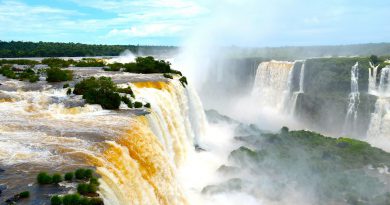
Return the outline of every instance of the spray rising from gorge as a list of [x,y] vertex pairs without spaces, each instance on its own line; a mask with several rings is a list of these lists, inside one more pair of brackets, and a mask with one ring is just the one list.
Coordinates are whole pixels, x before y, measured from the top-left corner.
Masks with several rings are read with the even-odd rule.
[[0,204],[83,205],[332,205],[389,205],[390,198],[390,43],[374,43],[388,41],[388,25],[390,3],[385,0],[367,1],[250,0],[205,1],[185,0],[116,0],[52,1],[0,0],[0,88]]

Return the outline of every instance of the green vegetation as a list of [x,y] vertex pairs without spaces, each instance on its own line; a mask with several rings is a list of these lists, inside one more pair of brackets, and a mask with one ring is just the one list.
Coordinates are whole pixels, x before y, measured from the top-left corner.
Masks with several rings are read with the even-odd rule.
[[52,197],[51,198],[51,205],[61,205],[63,201],[62,202],[62,197],[60,197],[56,195]]
[[163,77],[170,79],[173,79],[173,76],[171,74],[165,73],[164,72]]
[[177,47],[161,46],[148,46],[126,45],[91,45],[76,43],[65,43],[43,42],[33,42],[11,41],[10,42],[0,41],[0,58],[25,57],[60,57],[67,56],[71,57],[94,56],[116,56],[126,50],[132,51],[130,52],[135,53],[143,53],[146,55],[151,55],[163,53],[167,53],[175,51]]
[[[367,167],[372,166],[374,170],[378,167],[390,166],[390,154],[371,146],[365,142],[348,138],[332,138],[308,131],[290,131],[285,126],[278,134],[258,132],[253,135],[253,129],[249,128],[251,135],[236,137],[236,139],[244,143],[244,146],[231,152],[228,163],[234,165],[234,169],[239,168],[240,172],[246,172],[263,177],[257,178],[242,178],[239,186],[245,187],[255,184],[266,184],[270,185],[269,189],[276,190],[282,194],[269,193],[261,188],[257,188],[271,197],[283,198],[283,194],[293,183],[294,189],[310,194],[310,199],[314,200],[311,204],[337,204],[346,201],[351,205],[358,201],[362,204],[386,204],[385,201],[390,199],[387,191],[386,184],[375,175],[367,171]],[[218,185],[205,187],[203,193],[212,193],[225,190],[228,185],[223,183]]]
[[136,101],[135,103],[134,101],[134,108],[142,108],[143,105],[142,102],[140,102]]
[[167,73],[171,72],[170,63],[163,60],[155,60],[153,57],[150,56],[146,57],[137,57],[135,63],[128,63],[120,65],[119,63],[114,64],[114,68],[123,67],[125,70],[125,72],[138,73],[142,73],[146,74],[151,73]]
[[376,65],[380,64],[380,58],[379,60],[378,56],[375,55],[371,55],[370,58],[371,63],[375,66]]
[[121,63],[112,63],[114,64],[109,64],[108,66],[103,69],[106,71],[120,71],[121,68],[124,68],[124,65]]
[[0,74],[4,75],[6,77],[14,79],[17,79],[17,77],[16,73],[12,70],[11,66],[7,65],[8,66],[2,66],[0,69]]
[[74,62],[74,66],[79,67],[103,67],[105,66],[104,62],[100,59],[92,58],[84,58],[79,61]]
[[[101,198],[98,198],[98,193],[97,193],[99,185],[98,179],[94,175],[94,171],[91,169],[86,169],[80,168],[74,172],[68,172],[63,176],[67,182],[72,182],[75,175],[76,179],[81,181],[81,183],[77,185],[77,190],[78,194],[68,194],[61,197],[57,195],[51,197],[50,201],[52,205],[102,205],[104,204]],[[45,172],[38,173],[37,179],[39,184],[56,184],[62,181],[62,175],[57,173],[52,175],[52,177]],[[18,195],[17,199],[18,198],[24,198],[29,197],[29,192],[23,192]],[[11,201],[15,201],[12,198]]]
[[381,56],[379,57],[375,55],[371,55],[370,58],[371,63],[375,66],[378,66],[379,64],[379,69],[380,69],[388,65],[390,65],[390,63],[387,63],[384,61],[389,60],[390,60],[390,56]]
[[[104,203],[102,199],[97,197],[82,196],[78,193],[79,194],[71,194],[65,195],[62,197],[56,195],[51,198],[51,205],[104,205]],[[88,186],[87,184],[85,195],[88,195],[92,193],[88,191]],[[78,191],[80,186],[80,184],[78,187]],[[95,191],[93,195],[96,195]]]
[[53,68],[54,67],[60,68],[69,67],[70,65],[75,63],[75,61],[71,59],[67,60],[62,59],[58,58],[46,58],[42,60],[41,63]]
[[91,177],[90,179],[90,183],[93,184],[97,185],[98,186],[101,184],[98,182],[98,178],[94,177]]
[[129,108],[133,108],[133,104],[131,100],[131,99],[126,96],[122,96],[121,98],[122,102],[124,102]]
[[171,74],[169,74],[169,73],[181,75],[181,73],[182,72],[171,69],[171,65],[169,62],[162,60],[158,60],[154,59],[151,55],[146,57],[138,57],[136,58],[136,62],[132,63],[127,63],[123,64],[119,63],[110,64],[103,70],[108,71],[119,71],[123,67],[125,72],[138,73],[148,74],[153,73],[164,73],[164,77],[171,78],[173,78]]
[[68,88],[70,86],[69,83],[67,83],[63,85],[63,88]]
[[[341,132],[343,127],[347,110],[348,97],[351,90],[351,69],[358,61],[359,65],[359,80],[358,80],[360,95],[360,102],[358,108],[358,116],[356,129],[354,131],[353,136],[360,136],[365,135],[369,123],[370,115],[373,109],[375,102],[373,97],[367,94],[368,88],[369,63],[370,59],[367,57],[355,57],[351,58],[326,58],[308,59],[305,64],[304,79],[304,93],[298,96],[296,110],[297,115],[308,124],[312,126],[317,127],[322,130],[331,130],[334,132]],[[293,85],[295,91],[299,90],[299,83]],[[294,74],[299,77],[299,71]],[[299,68],[301,65],[295,65]],[[297,79],[295,82],[300,82]]]
[[378,66],[377,78],[377,82],[378,84],[380,80],[380,76],[381,70],[382,69],[387,66],[390,66],[390,63],[389,63],[385,61],[390,60],[390,56],[383,56],[379,57],[375,55],[371,55],[370,58],[371,63],[375,66]]
[[69,70],[65,70],[58,68],[50,68],[46,70],[47,74],[47,81],[50,82],[56,82],[69,81],[73,79],[73,72]]
[[77,186],[77,190],[79,194],[84,195],[96,195],[97,190],[98,188],[97,189],[97,184],[91,183],[85,184],[87,183],[82,183]]
[[121,98],[119,94],[111,90],[101,89],[92,89],[87,91],[87,92],[83,94],[83,98],[85,99],[87,103],[92,104],[97,104],[101,105],[104,109],[110,109],[108,110],[118,109],[120,105],[121,101]]
[[116,90],[116,85],[112,82],[111,78],[105,77],[101,77],[97,79],[95,77],[91,77],[86,79],[85,79],[75,85],[75,89],[74,89],[73,93],[77,95],[83,95],[89,91],[94,89],[98,90],[102,89],[103,90],[109,90],[113,91]]
[[0,74],[8,78],[17,79],[22,81],[27,80],[32,83],[36,82],[39,80],[39,76],[30,68],[28,68],[22,71],[17,71],[19,72],[14,71],[10,65],[3,65],[0,69]]
[[125,88],[119,88],[115,89],[118,91],[116,92],[128,94],[133,98],[135,98],[134,92],[132,90],[130,86],[129,86]]
[[[310,59],[306,60],[305,67],[305,76],[310,76],[310,78],[305,78],[305,87],[307,91],[311,93],[330,92],[334,95],[341,95],[343,98],[349,94],[350,90],[350,81],[351,77],[350,74],[352,66],[357,62],[359,62],[359,85],[368,85],[368,78],[369,58],[320,58],[318,59]],[[363,88],[365,89],[361,91],[367,91],[367,88]]]
[[93,170],[89,169],[86,169],[84,172],[84,178],[87,179],[91,179],[93,176]]
[[188,86],[188,84],[187,80],[185,76],[183,76],[179,79],[180,83],[184,86],[182,87],[186,87],[187,84]]
[[42,185],[51,184],[53,182],[52,177],[45,172],[42,172],[38,174],[37,178],[37,182]]
[[74,173],[73,172],[69,172],[65,174],[64,179],[67,181],[72,181],[74,176]]
[[13,196],[12,197],[7,199],[4,204],[17,204],[21,199],[25,199],[30,197],[30,192],[28,191],[24,191],[20,193]]
[[[33,57],[58,57],[67,56],[71,57],[90,56],[115,56],[126,50],[128,50],[134,53],[143,53],[146,55],[173,53],[177,51],[177,47],[165,46],[149,46],[127,45],[91,45],[76,43],[35,42],[9,41],[11,42],[0,41],[0,58]],[[329,46],[302,46],[280,47],[274,48],[270,47],[264,48],[251,48],[253,49],[232,47],[227,49],[231,56],[244,56],[248,57],[261,56],[265,58],[271,58],[277,60],[290,60],[303,59],[315,57],[334,56],[367,56],[372,54],[379,55],[388,55],[390,52],[390,43],[379,43],[377,44],[363,44],[351,45]]]
[[37,82],[39,80],[39,76],[31,69],[29,68],[25,70],[21,73],[19,75],[18,79],[21,80],[27,80],[32,83]]
[[57,173],[53,175],[52,178],[52,182],[55,184],[57,184],[63,181],[63,179],[61,175]]
[[62,199],[62,201],[64,205],[74,205],[79,204],[79,203],[81,199],[81,198],[79,194],[71,194],[69,195],[65,195]]
[[22,192],[19,194],[20,198],[29,198],[30,194],[30,192],[29,191],[26,191]]
[[26,65],[33,66],[39,64],[39,62],[34,60],[20,59],[0,59],[0,66],[8,64],[9,65],[17,64],[20,65]]
[[90,180],[88,179],[92,178],[93,174],[93,170],[89,169],[85,169],[79,168],[81,169],[77,169],[75,172],[75,178],[81,180]]
[[139,102],[132,103],[131,99],[126,96],[122,96],[118,93],[130,94],[134,99],[134,94],[130,86],[126,88],[118,88],[110,78],[106,77],[101,77],[97,79],[93,77],[85,79],[75,85],[75,89],[73,91],[74,94],[79,95],[83,95],[83,99],[85,99],[87,103],[92,104],[97,104],[101,105],[105,109],[118,109],[121,103],[122,102],[126,104],[130,109],[134,107],[139,108],[142,107],[142,103],[139,107]]
[[[120,105],[121,101],[121,96],[116,92],[117,86],[112,82],[111,78],[105,77],[101,77],[97,79],[93,77],[83,80],[75,86],[73,93],[77,95],[83,95],[83,99],[85,99],[87,103],[92,104],[97,104],[101,105],[105,109],[118,109]],[[77,179],[77,172],[76,177]]]
[[150,103],[146,103],[145,105],[144,103],[144,107],[149,108],[151,108],[151,104]]

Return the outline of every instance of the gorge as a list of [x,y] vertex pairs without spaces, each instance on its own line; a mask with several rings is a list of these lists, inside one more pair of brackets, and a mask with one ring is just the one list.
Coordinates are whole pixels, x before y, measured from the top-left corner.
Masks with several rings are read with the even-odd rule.
[[[212,85],[206,93],[200,90],[200,98],[191,83],[183,83],[181,74],[137,74],[122,70],[114,71],[97,67],[68,67],[74,76],[72,81],[49,83],[41,80],[33,83],[1,76],[0,108],[0,150],[1,184],[7,184],[7,189],[0,195],[4,200],[27,189],[32,195],[28,200],[20,200],[22,204],[49,204],[51,196],[75,193],[75,183],[61,182],[58,187],[53,186],[43,187],[35,182],[36,175],[41,171],[61,173],[81,167],[95,168],[100,184],[98,193],[105,204],[237,204],[243,201],[248,204],[327,204],[331,203],[352,204],[359,200],[369,204],[383,204],[390,190],[386,183],[390,156],[387,152],[389,93],[389,67],[375,67],[367,57],[344,57],[339,58],[315,58],[294,61],[252,60],[236,67],[243,70],[220,70],[220,75],[235,81],[234,87],[242,87],[242,94],[220,92],[226,102],[213,110],[213,104],[207,104],[206,112],[202,102],[204,97],[215,91]],[[81,81],[92,76],[98,78],[102,76],[108,77],[121,89],[131,88],[131,93],[120,93],[131,101],[145,105],[149,103],[150,107],[128,107],[122,102],[119,109],[107,110],[98,105],[86,104],[82,96],[68,93],[68,86],[72,89]],[[237,103],[240,114],[252,115],[262,120],[252,122],[223,115],[225,110],[237,111],[228,107],[233,95]],[[368,193],[365,188],[352,189],[352,187],[360,187],[367,182],[372,190]],[[268,126],[264,119],[269,116],[274,126]],[[126,66],[126,57],[117,58]],[[337,180],[345,180],[345,185],[340,184]],[[364,140],[381,149],[372,147]],[[252,68],[258,62],[257,69]],[[309,129],[323,134],[316,134]],[[249,114],[246,109],[254,111]]]

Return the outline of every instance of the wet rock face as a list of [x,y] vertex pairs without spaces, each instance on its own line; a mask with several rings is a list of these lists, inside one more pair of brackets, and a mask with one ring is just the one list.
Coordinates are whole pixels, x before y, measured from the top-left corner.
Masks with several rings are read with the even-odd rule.
[[221,183],[217,185],[211,185],[207,186],[202,190],[202,194],[215,194],[225,192],[239,191],[241,190],[243,186],[243,182],[241,179],[237,178],[234,178],[222,183]]
[[0,184],[0,197],[2,193],[2,192],[6,190],[7,189],[7,185],[3,184]]
[[[346,134],[352,137],[360,137],[365,136],[369,123],[370,113],[372,112],[375,101],[367,94],[368,88],[368,69],[369,67],[368,58],[324,58],[322,59],[312,59],[306,60],[304,78],[304,84],[305,92],[298,97],[296,107],[296,113],[297,117],[308,125],[314,130],[329,133],[333,135]],[[349,93],[351,92],[351,69],[357,62],[359,62],[358,84],[360,95],[360,101],[358,107],[358,116],[356,130],[353,132],[344,133],[343,127],[347,110]]]
[[57,97],[53,96],[55,97],[50,97],[49,102],[51,104],[60,104],[60,103],[64,104],[64,107],[68,108],[77,107],[81,107],[85,105],[86,103],[84,99],[83,100],[81,96],[75,96],[69,97],[63,98],[65,97]]
[[7,101],[12,100],[12,96],[4,92],[0,91],[0,101]]

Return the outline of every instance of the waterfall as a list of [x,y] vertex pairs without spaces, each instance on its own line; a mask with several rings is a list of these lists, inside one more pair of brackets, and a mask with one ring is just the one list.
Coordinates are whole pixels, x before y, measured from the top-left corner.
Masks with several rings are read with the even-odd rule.
[[369,94],[375,95],[376,94],[377,84],[377,73],[379,66],[380,65],[375,66],[370,62],[369,61],[370,66],[369,71],[369,88],[368,90]]
[[351,91],[349,95],[349,100],[348,104],[347,111],[343,128],[344,132],[347,132],[352,131],[355,129],[357,117],[358,117],[358,109],[360,101],[360,95],[358,83],[359,77],[359,65],[357,61],[356,63],[353,67],[352,65],[351,74]]
[[305,65],[305,61],[303,61],[301,66],[299,78],[299,90],[295,92],[292,93],[291,102],[289,106],[289,114],[293,116],[295,115],[296,108],[297,102],[298,97],[299,95],[304,93],[304,79]]
[[383,144],[389,144],[390,128],[390,70],[389,66],[385,67],[380,70],[380,80],[377,86],[377,77],[378,67],[372,67],[374,72],[370,73],[370,77],[369,82],[373,82],[370,85],[370,94],[374,95],[378,98],[375,104],[375,109],[371,116],[369,127],[367,134],[368,139],[374,144],[380,147],[387,147]]
[[389,97],[390,93],[390,67],[386,67],[381,70],[381,74],[380,81],[378,89],[380,96]]
[[104,160],[104,163],[93,164],[98,167],[98,173],[102,175],[103,188],[101,192],[105,200],[106,204],[127,204],[132,201],[135,204],[189,204],[175,177],[175,171],[186,159],[187,153],[194,149],[194,143],[198,142],[197,135],[204,133],[206,123],[203,109],[200,102],[196,101],[198,99],[191,87],[186,89],[178,82],[145,82],[133,83],[132,86],[136,96],[146,101],[151,103],[152,108],[149,115],[136,117],[130,125],[129,132],[114,142],[110,142],[110,146],[99,160]]
[[132,87],[137,99],[151,104],[150,113],[144,116],[138,116],[130,110],[124,109],[116,111],[103,110],[97,105],[90,105],[71,107],[65,106],[64,101],[69,100],[65,89],[49,89],[42,91],[32,91],[0,92],[0,162],[9,165],[26,163],[30,166],[37,166],[37,171],[47,166],[47,170],[56,169],[63,167],[77,167],[90,165],[96,167],[97,173],[101,176],[99,192],[106,205],[151,204],[171,205],[189,203],[180,182],[177,178],[176,172],[186,159],[187,155],[195,150],[194,146],[199,144],[199,137],[203,135],[207,124],[202,105],[195,91],[189,86],[184,87],[176,80],[170,80],[166,82],[141,82],[129,83]]
[[283,111],[291,89],[293,68],[295,63],[294,62],[278,61],[271,61],[269,62],[263,62],[259,65],[257,70],[256,75],[254,86],[252,91],[252,95],[257,99],[259,104],[265,107],[269,107],[278,111]]

